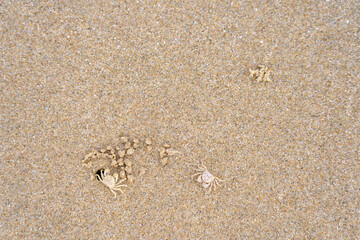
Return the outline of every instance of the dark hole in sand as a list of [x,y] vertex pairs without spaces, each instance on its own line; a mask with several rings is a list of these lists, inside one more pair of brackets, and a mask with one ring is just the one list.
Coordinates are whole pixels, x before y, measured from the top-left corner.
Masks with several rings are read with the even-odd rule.
[[101,177],[101,173],[105,172],[104,171],[104,169],[100,169],[95,173],[96,179],[100,181]]

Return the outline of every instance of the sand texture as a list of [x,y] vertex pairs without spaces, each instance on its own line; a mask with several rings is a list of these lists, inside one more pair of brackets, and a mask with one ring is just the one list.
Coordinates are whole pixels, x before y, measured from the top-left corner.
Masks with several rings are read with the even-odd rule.
[[[0,177],[0,239],[360,239],[360,165],[359,161],[360,101],[360,6],[358,1],[110,1],[0,1]],[[196,172],[192,164],[204,163],[210,173],[224,181],[207,195],[203,187],[208,176],[191,178]],[[109,167],[110,174],[124,180],[123,194],[117,189],[117,197],[94,175]],[[101,153],[93,166],[83,159],[94,150]],[[122,142],[121,137],[127,137],[130,143]]]

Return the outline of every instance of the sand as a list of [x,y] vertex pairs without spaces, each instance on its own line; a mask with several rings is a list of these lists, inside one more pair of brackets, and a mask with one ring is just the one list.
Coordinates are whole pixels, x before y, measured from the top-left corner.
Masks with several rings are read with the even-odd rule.
[[[1,177],[0,200],[1,206],[0,239],[357,239],[360,234],[359,103],[360,96],[359,35],[360,14],[358,1],[223,1],[76,1],[5,1],[0,4],[0,27]],[[115,199],[110,191],[90,175],[90,170],[82,166],[83,157],[92,150],[120,145],[120,135],[143,140],[149,136],[155,143],[150,155],[144,149],[134,153],[134,181]],[[220,187],[208,194],[191,176],[196,172],[188,165],[203,161],[211,173],[224,180]],[[169,158],[166,165],[162,165],[155,149],[166,143],[180,153]],[[270,81],[257,81],[250,77],[249,69],[255,69],[265,65],[270,71]]]

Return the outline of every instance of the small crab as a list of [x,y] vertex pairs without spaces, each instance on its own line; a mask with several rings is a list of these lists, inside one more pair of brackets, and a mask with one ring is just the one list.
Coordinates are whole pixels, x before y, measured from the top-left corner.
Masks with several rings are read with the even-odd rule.
[[[110,175],[110,170],[108,169],[101,169],[101,170],[97,172],[96,176],[98,179],[100,181],[111,190],[111,191],[114,195],[114,198],[116,198],[116,192],[114,191],[120,191],[122,194],[123,192],[120,187],[127,187],[127,185],[121,185],[122,182],[126,180],[127,179],[123,179],[119,181],[118,180],[119,177],[117,172],[112,175]],[[99,172],[100,174],[100,175],[98,174]]]
[[214,176],[210,173],[202,162],[201,163],[201,164],[197,166],[195,170],[198,172],[191,177],[193,178],[198,175],[197,182],[201,183],[203,188],[209,188],[208,192],[206,194],[210,193],[212,189],[213,186],[215,190],[216,189],[216,185],[221,185],[219,184],[220,180],[222,182],[224,181],[219,178]]

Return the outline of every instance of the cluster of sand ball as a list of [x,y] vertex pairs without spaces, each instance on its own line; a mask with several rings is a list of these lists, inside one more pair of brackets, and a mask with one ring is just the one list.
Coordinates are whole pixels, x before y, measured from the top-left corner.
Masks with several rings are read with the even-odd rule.
[[[93,150],[85,156],[82,162],[84,167],[92,170],[92,180],[99,174],[99,172],[105,169],[109,169],[113,172],[118,173],[120,179],[127,179],[129,183],[133,183],[135,179],[134,174],[134,166],[133,157],[136,153],[139,148],[146,148],[147,153],[151,153],[153,149],[153,143],[151,139],[147,138],[142,142],[137,138],[132,139],[132,140],[125,136],[121,136],[120,139],[120,146],[115,147],[109,146],[103,149],[99,150]],[[168,162],[169,156],[175,155],[178,151],[171,149],[169,144],[165,144],[158,149],[159,154],[160,158],[160,162],[164,167]],[[141,167],[139,170],[139,176],[145,173],[145,168]]]
[[164,166],[168,163],[169,157],[178,153],[180,153],[179,152],[175,150],[170,148],[170,145],[166,144],[164,144],[159,150],[160,161],[163,166]]
[[253,70],[250,69],[250,77],[255,79],[258,82],[271,82],[270,76],[270,72],[269,68],[263,65],[260,65],[257,69]]

